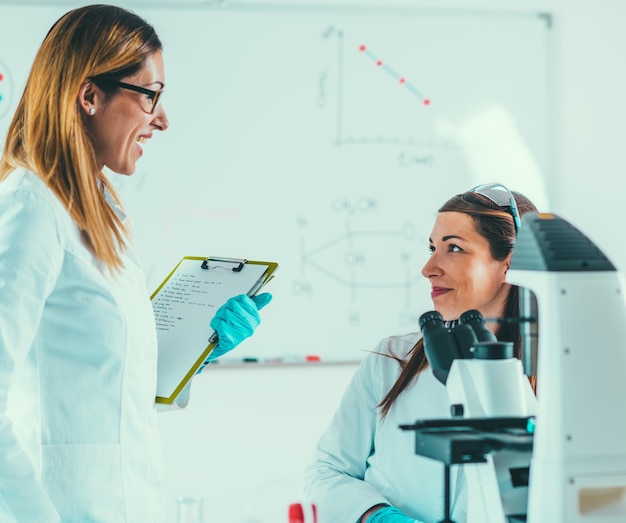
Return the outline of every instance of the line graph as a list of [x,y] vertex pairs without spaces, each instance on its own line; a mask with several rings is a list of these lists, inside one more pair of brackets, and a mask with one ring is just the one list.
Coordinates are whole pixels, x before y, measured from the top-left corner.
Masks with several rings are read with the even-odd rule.
[[[322,40],[332,44],[328,49],[330,59],[335,65],[326,69],[320,77],[320,86],[323,78],[323,104],[333,97],[335,102],[335,134],[333,142],[338,147],[351,146],[412,147],[425,147],[443,149],[455,148],[455,144],[432,138],[438,135],[434,129],[435,121],[446,105],[434,104],[432,95],[422,88],[426,86],[434,90],[432,62],[424,57],[417,57],[397,39],[387,39],[382,45],[393,59],[385,59],[362,36],[337,26],[331,26],[322,32]],[[334,95],[326,97],[329,87],[329,82],[334,79]],[[418,85],[417,76],[426,78],[425,85]],[[335,73],[327,73],[334,69]]]
[[380,68],[394,79],[401,85],[405,87],[414,95],[420,99],[425,106],[429,106],[431,104],[431,100],[421,93],[414,85],[392,68],[365,45],[361,44],[359,47],[359,51],[369,58],[376,66]]

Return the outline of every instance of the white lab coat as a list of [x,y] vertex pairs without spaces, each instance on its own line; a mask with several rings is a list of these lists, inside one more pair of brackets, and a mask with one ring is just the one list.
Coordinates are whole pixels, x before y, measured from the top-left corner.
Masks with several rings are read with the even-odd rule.
[[0,184],[0,521],[24,523],[72,522],[151,523],[164,521],[161,455],[155,405],[157,344],[154,318],[143,274],[131,247],[123,253],[124,271],[114,277],[92,256],[72,219],[55,196],[36,175],[18,169]]
[[[445,387],[434,376],[429,367],[396,400],[384,421],[382,421],[377,406],[399,376],[400,370],[398,362],[388,357],[373,353],[367,355],[356,371],[329,426],[318,442],[313,461],[305,472],[304,490],[307,500],[317,505],[320,523],[355,523],[366,510],[379,503],[387,503],[402,510],[406,515],[428,523],[442,520],[444,505],[444,486],[443,464],[415,454],[415,433],[399,429],[400,424],[413,424],[417,419],[450,418],[450,406]],[[390,350],[397,356],[404,357],[420,338],[419,333],[383,339],[374,352],[389,354]],[[453,520],[459,523],[465,522],[465,490],[459,480],[460,471],[452,467],[453,492],[458,491],[453,502]]]

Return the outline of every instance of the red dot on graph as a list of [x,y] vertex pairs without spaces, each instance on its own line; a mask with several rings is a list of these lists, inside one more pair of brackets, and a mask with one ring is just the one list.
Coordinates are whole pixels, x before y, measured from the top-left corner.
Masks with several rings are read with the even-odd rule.
[[364,51],[366,50],[366,46],[364,45],[360,45],[359,47],[359,51],[363,52]]
[[430,99],[426,99],[423,101],[424,105],[428,105],[427,106],[431,104],[431,100]]
[[0,74],[0,80],[1,82],[4,78],[3,74],[1,72]]
[[406,82],[405,78],[400,78],[399,80],[400,84],[404,84]]
[[382,65],[382,61],[381,60],[377,60],[376,64],[377,66],[381,66]]

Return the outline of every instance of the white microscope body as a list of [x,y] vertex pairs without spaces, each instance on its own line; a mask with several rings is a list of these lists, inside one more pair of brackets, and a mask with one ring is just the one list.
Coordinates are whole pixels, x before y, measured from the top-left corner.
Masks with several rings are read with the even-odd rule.
[[622,277],[596,246],[570,224],[551,214],[534,214],[522,222],[507,281],[531,290],[537,298],[538,309],[537,412],[531,463],[527,522],[532,523],[625,523],[626,516],[626,307]]
[[[447,379],[446,386],[451,405],[463,405],[463,417],[471,418],[528,417],[534,416],[537,411],[537,401],[531,386],[524,373],[521,361],[516,358],[511,357],[503,359],[457,359],[453,361]],[[468,463],[463,465],[467,494],[467,523],[508,523],[508,515],[517,515],[526,514],[528,489],[526,485],[516,486],[511,470],[523,471],[526,479],[530,460],[530,451],[523,452],[503,449],[495,453],[486,455],[487,463]]]
[[[452,409],[452,419],[418,421],[415,426],[400,427],[416,430],[416,453],[442,461],[448,468],[453,465],[462,466],[467,498],[467,523],[505,523],[526,521],[529,474],[537,400],[519,359],[515,358],[513,342],[500,342],[487,327],[480,311],[472,310],[462,314],[457,325],[447,326],[438,312],[434,311],[423,314],[420,318],[425,350],[433,373],[446,387]],[[442,523],[452,523],[448,511]],[[450,497],[450,485],[446,484],[446,500]]]

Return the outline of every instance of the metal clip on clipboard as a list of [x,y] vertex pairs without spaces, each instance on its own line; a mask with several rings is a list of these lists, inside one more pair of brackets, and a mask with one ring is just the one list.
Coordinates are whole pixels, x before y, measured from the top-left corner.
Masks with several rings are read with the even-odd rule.
[[210,257],[205,259],[202,263],[201,267],[206,270],[210,269],[209,265],[209,261],[223,262],[230,263],[235,263],[238,265],[232,268],[232,272],[240,272],[243,268],[246,262],[247,264],[247,259],[231,258],[224,258]]

